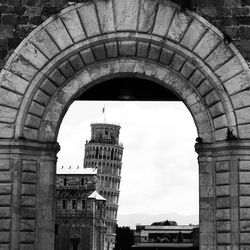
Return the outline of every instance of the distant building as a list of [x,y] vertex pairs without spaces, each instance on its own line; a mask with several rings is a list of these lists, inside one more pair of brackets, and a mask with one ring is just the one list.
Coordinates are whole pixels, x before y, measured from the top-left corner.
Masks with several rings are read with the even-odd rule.
[[199,235],[199,230],[198,226],[192,226],[194,225],[188,226],[184,225],[176,226],[158,226],[141,225],[137,226],[134,232],[134,241],[135,243],[132,248],[135,250],[155,250],[162,249],[160,250],[183,249],[190,250],[199,249],[199,241],[198,243]]
[[115,246],[116,221],[118,205],[121,169],[122,161],[123,147],[119,142],[119,136],[120,126],[118,125],[103,123],[95,123],[91,125],[91,140],[87,141],[85,145],[85,154],[83,167],[78,174],[57,174],[56,188],[57,206],[56,204],[55,245],[55,250],[112,250]]

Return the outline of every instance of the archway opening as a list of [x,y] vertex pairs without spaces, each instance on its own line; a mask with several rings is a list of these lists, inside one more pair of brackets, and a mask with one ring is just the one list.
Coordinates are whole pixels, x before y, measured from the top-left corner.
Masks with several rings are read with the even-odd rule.
[[[118,221],[118,226],[128,226],[134,229],[137,224],[151,224],[156,221],[172,220],[180,224],[198,224],[199,203],[198,186],[198,169],[197,156],[194,150],[194,145],[197,134],[191,115],[179,98],[170,91],[158,84],[142,79],[122,77],[114,79],[95,85],[84,92],[70,107],[66,114],[59,131],[58,141],[61,146],[57,168],[59,174],[81,173],[83,168],[84,150],[85,141],[90,140],[90,124],[94,122],[120,123],[121,129],[120,140],[124,146],[122,177],[120,189],[121,193],[119,200]],[[105,119],[103,112],[105,106]]]

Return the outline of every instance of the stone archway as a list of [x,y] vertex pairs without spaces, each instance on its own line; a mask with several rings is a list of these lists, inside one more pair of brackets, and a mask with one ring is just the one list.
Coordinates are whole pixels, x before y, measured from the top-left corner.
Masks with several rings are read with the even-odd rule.
[[69,6],[56,15],[50,18],[32,32],[18,47],[9,59],[0,75],[0,159],[1,165],[0,184],[0,228],[1,232],[0,245],[1,249],[53,249],[54,225],[54,183],[56,160],[56,154],[59,149],[56,140],[61,121],[70,104],[88,88],[108,79],[114,78],[122,74],[130,76],[148,79],[173,91],[185,104],[193,116],[202,143],[195,144],[199,155],[200,181],[200,249],[244,249],[250,246],[249,226],[250,212],[250,150],[250,132],[249,99],[250,76],[248,66],[235,47],[224,39],[223,34],[202,18],[189,11],[182,12],[179,7],[167,0],[154,1],[150,0],[97,0]]

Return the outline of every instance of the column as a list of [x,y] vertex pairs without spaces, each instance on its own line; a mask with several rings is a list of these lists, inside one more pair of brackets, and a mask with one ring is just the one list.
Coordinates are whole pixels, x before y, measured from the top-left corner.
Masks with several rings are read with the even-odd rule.
[[0,143],[0,249],[17,250],[32,249],[41,250],[43,249],[54,250],[55,195],[56,156],[60,146],[56,143],[41,143],[23,140],[1,140]]

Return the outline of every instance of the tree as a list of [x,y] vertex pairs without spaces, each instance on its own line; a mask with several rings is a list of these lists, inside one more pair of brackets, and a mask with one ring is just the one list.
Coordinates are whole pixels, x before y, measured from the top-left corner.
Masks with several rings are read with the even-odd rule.
[[176,221],[164,220],[166,221],[154,222],[150,225],[152,226],[177,226],[177,222]]
[[134,231],[129,228],[131,227],[118,227],[118,225],[116,225],[116,241],[115,250],[131,250],[134,243],[133,232]]

